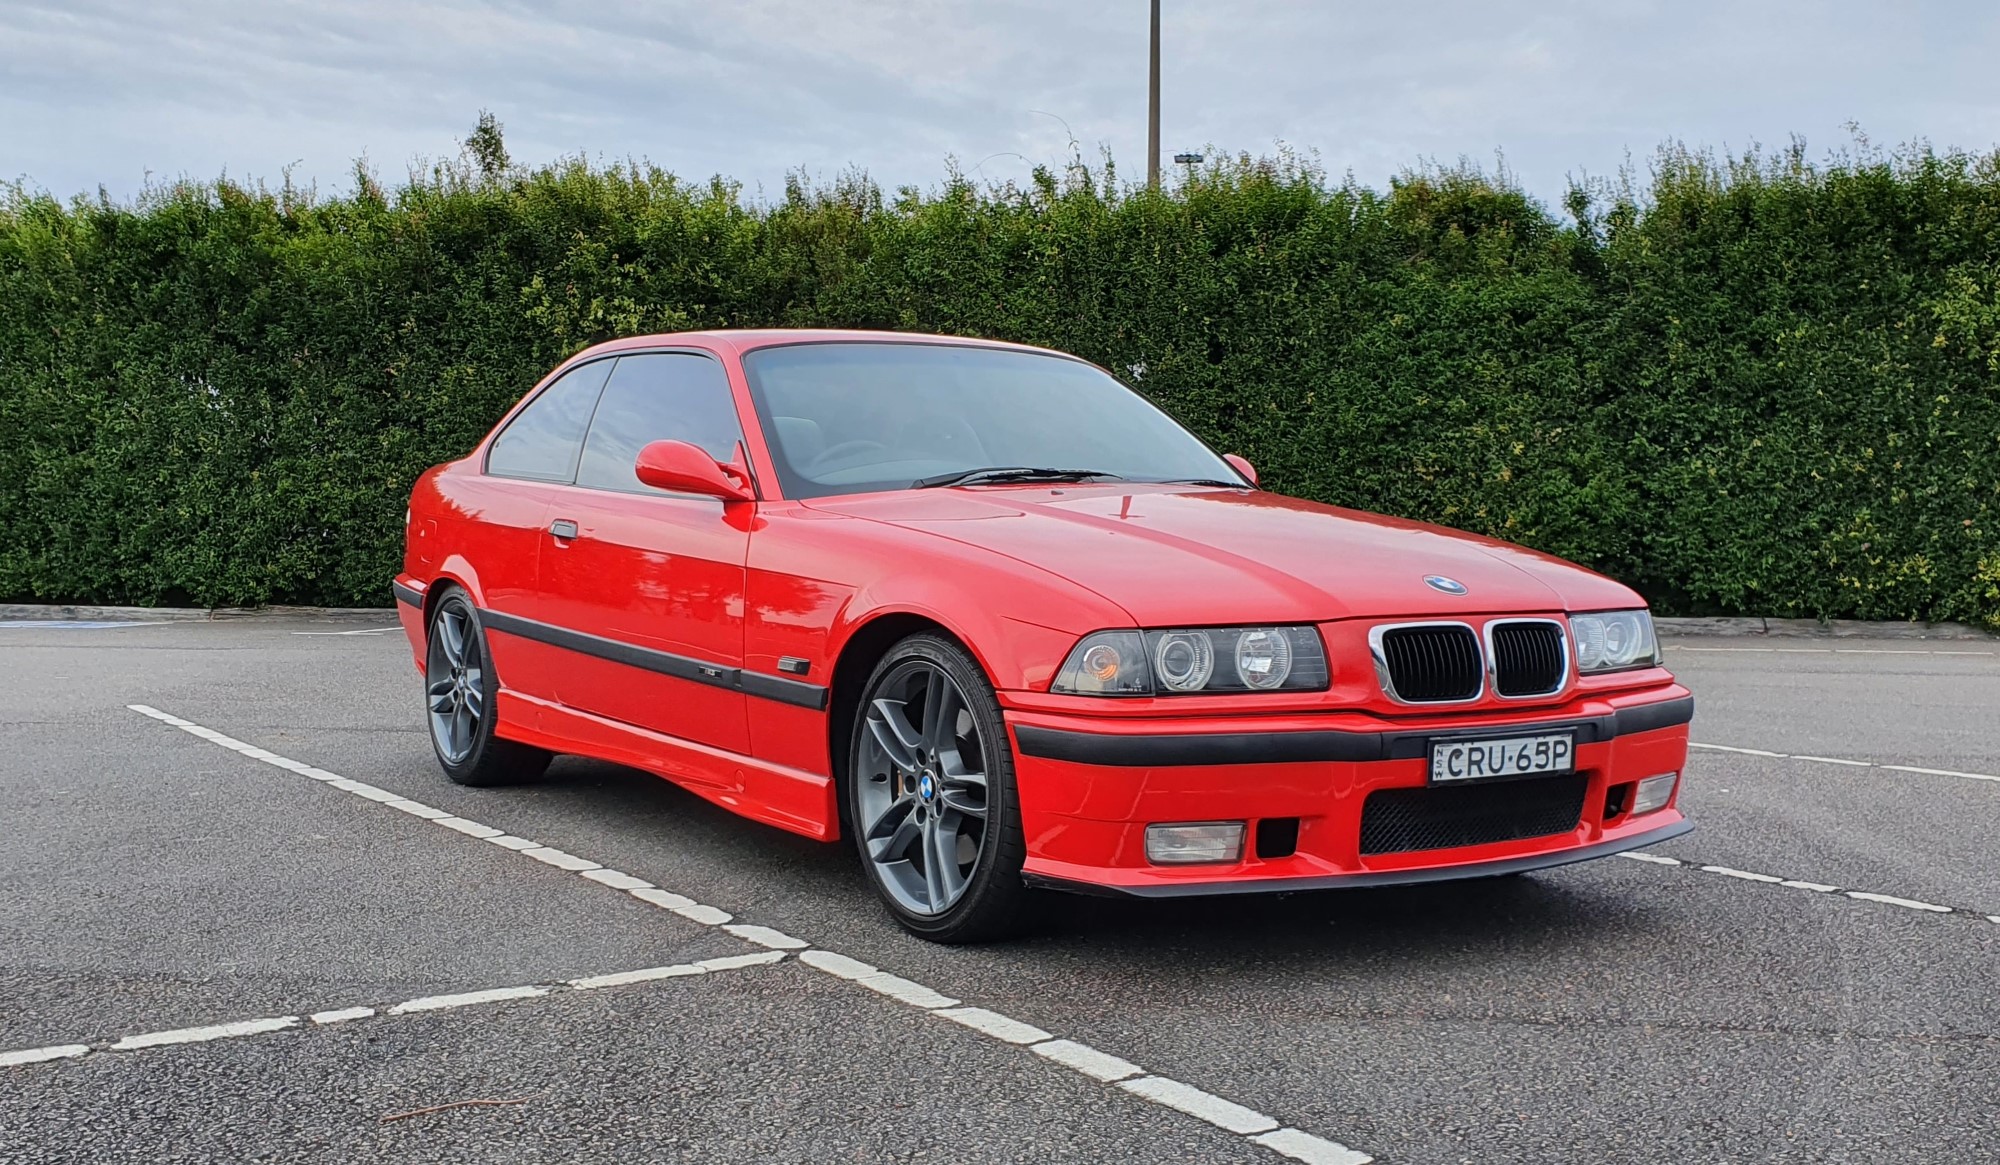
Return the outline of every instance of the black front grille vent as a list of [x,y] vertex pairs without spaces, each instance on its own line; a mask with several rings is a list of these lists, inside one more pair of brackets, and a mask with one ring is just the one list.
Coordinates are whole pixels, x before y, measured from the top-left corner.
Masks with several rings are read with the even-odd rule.
[[1359,852],[1368,855],[1444,849],[1556,835],[1574,830],[1580,821],[1588,780],[1584,773],[1467,785],[1384,789],[1371,792],[1363,804]]
[[1562,631],[1558,624],[1544,621],[1494,623],[1490,630],[1496,688],[1499,696],[1515,698],[1552,694],[1562,688],[1567,672],[1567,654]]
[[1467,701],[1479,696],[1482,686],[1482,661],[1479,641],[1470,627],[1454,624],[1393,627],[1380,632],[1380,651],[1392,692],[1398,699],[1412,703]]

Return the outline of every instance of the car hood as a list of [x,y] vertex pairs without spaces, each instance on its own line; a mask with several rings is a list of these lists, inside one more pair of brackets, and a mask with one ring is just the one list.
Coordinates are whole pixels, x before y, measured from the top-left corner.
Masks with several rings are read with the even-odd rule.
[[[812,501],[810,506],[975,546],[1057,573],[1123,607],[1140,626],[1322,621],[1353,617],[1430,616],[1603,609],[1644,605],[1632,590],[1583,568],[1525,548],[1430,525],[1333,507],[1265,492],[1120,485],[1067,485],[926,490]],[[1446,594],[1425,581],[1436,575],[1464,586],[1464,595]]]

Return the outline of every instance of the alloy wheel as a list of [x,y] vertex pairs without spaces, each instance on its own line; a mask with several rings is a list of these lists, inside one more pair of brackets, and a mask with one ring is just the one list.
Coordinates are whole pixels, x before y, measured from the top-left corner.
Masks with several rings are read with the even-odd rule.
[[471,615],[461,602],[449,601],[440,606],[432,623],[427,659],[427,702],[430,730],[438,752],[447,764],[462,764],[474,749],[485,704],[483,675]]
[[961,689],[943,669],[928,660],[909,660],[887,673],[869,696],[857,783],[859,819],[866,852],[884,888],[903,908],[921,915],[942,915],[965,895],[986,846],[988,831],[988,784],[985,743]]

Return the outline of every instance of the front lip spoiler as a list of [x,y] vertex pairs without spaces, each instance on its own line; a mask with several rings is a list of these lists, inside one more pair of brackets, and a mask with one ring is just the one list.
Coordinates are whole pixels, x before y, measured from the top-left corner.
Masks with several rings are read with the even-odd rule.
[[1278,879],[1229,879],[1213,881],[1126,886],[1086,882],[1027,872],[1022,877],[1029,886],[1095,896],[1158,899],[1396,886],[1488,877],[1539,870],[1613,855],[1686,835],[1695,827],[1685,819],[1664,827],[1588,846],[1506,859],[1429,868]]

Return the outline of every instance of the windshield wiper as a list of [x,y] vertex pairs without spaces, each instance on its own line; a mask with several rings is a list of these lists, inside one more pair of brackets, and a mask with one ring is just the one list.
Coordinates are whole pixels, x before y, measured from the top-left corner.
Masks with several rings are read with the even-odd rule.
[[1238,489],[1248,488],[1247,484],[1240,481],[1227,481],[1216,479],[1196,478],[1186,479],[1162,479],[1158,484],[1185,484],[1189,485]]
[[922,478],[913,482],[911,488],[930,488],[972,484],[1041,481],[1081,481],[1093,479],[1123,480],[1118,474],[1086,469],[1069,469],[1017,466],[976,468]]

